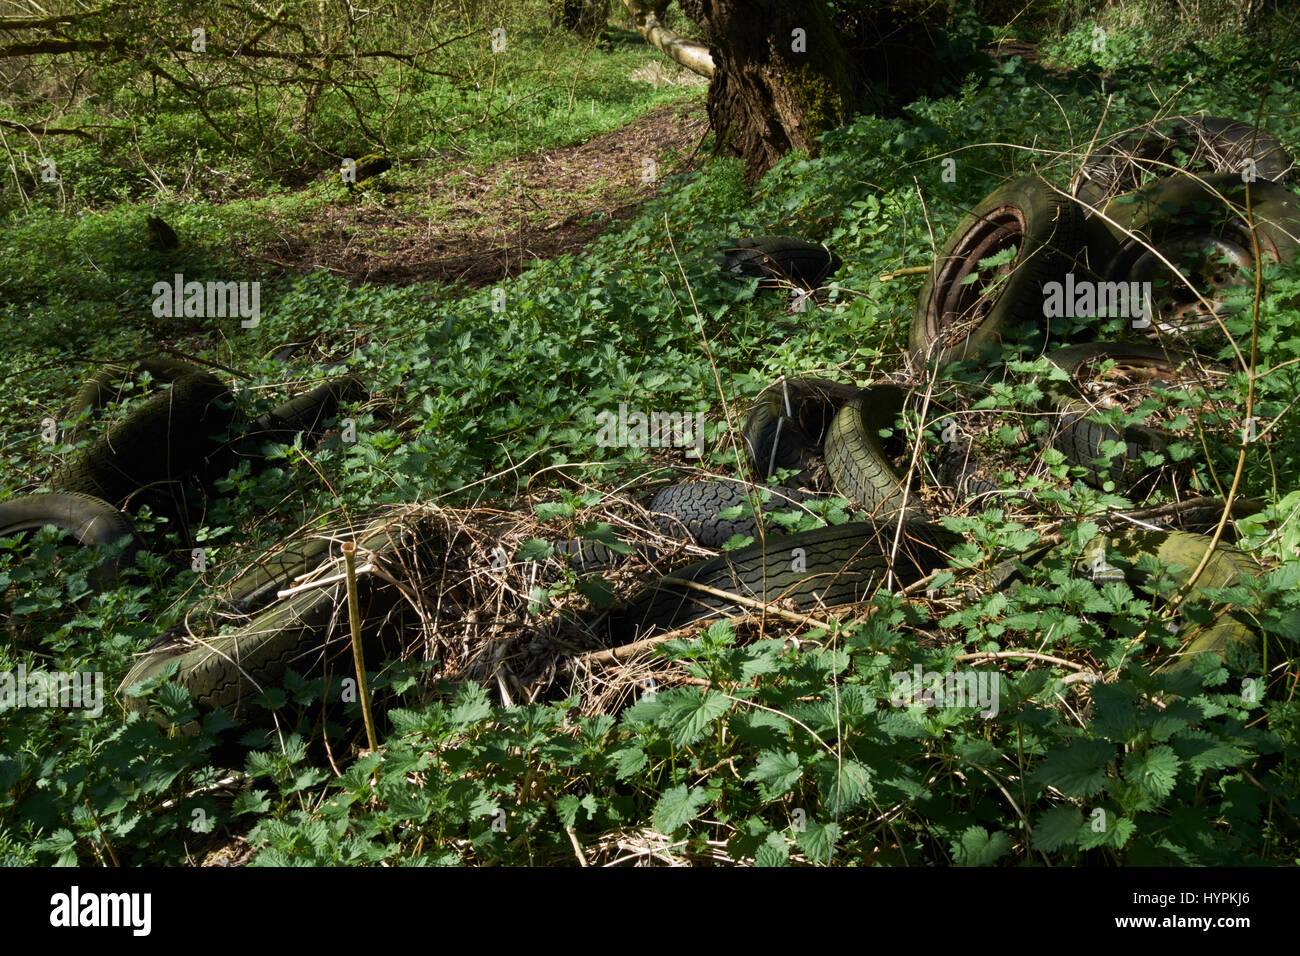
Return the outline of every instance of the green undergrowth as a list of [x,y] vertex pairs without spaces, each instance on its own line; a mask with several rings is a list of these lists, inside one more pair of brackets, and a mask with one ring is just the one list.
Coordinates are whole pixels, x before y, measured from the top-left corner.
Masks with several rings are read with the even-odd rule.
[[[312,706],[337,693],[297,674],[275,693],[282,721],[276,734],[252,733],[233,756],[222,716],[208,716],[197,736],[176,732],[195,717],[183,690],[166,681],[151,689],[159,722],[122,716],[112,700],[98,721],[58,710],[9,710],[0,723],[0,857],[11,863],[183,863],[216,844],[244,839],[256,864],[508,864],[630,861],[650,852],[698,862],[877,864],[1290,864],[1300,859],[1300,709],[1294,701],[1300,452],[1293,410],[1300,270],[1273,266],[1261,308],[1254,406],[1270,437],[1248,448],[1241,491],[1265,498],[1266,510],[1233,530],[1273,567],[1256,585],[1211,594],[1167,615],[1168,569],[1146,568],[1140,583],[1095,580],[1079,568],[1099,511],[1136,505],[1116,488],[1088,489],[1062,460],[1036,453],[1031,413],[1047,371],[1030,343],[1001,366],[949,370],[958,387],[1007,420],[988,440],[1021,450],[1057,546],[1015,589],[968,596],[969,578],[1040,544],[1044,529],[998,507],[949,523],[967,538],[925,602],[881,592],[849,622],[792,628],[797,641],[755,640],[723,623],[659,647],[694,683],[647,690],[619,713],[586,714],[577,699],[504,707],[474,685],[420,697],[421,675],[393,669],[375,677],[377,692],[394,696],[379,751],[357,758],[337,714],[329,719],[341,777],[332,772]],[[352,286],[322,272],[268,281],[258,327],[206,321],[176,328],[143,316],[162,261],[117,242],[141,212],[127,206],[82,219],[31,218],[10,231],[6,308],[4,494],[36,489],[71,446],[41,441],[39,420],[58,411],[89,368],[60,362],[67,354],[108,356],[172,337],[245,374],[238,401],[251,415],[283,395],[286,372],[306,382],[324,373],[268,358],[283,343],[311,339],[360,374],[378,400],[354,411],[356,442],[330,441],[309,456],[284,447],[265,472],[226,475],[192,540],[172,534],[173,556],[144,555],[121,589],[88,596],[86,558],[54,547],[23,557],[0,541],[6,627],[38,636],[37,647],[0,644],[0,668],[99,669],[110,694],[142,646],[181,617],[190,589],[215,583],[189,568],[185,546],[201,540],[220,560],[261,549],[326,508],[419,500],[497,505],[526,490],[554,498],[577,483],[611,489],[659,468],[648,449],[600,446],[600,414],[628,409],[706,413],[705,466],[729,475],[741,469],[734,436],[748,399],[777,376],[812,372],[864,383],[898,367],[920,277],[879,280],[890,270],[924,264],[965,211],[1007,177],[1039,171],[1061,186],[1095,131],[1115,132],[1164,108],[1251,117],[1265,89],[1268,130],[1296,151],[1300,132],[1283,87],[1258,56],[1202,63],[1176,53],[1160,67],[1110,74],[1104,93],[1087,73],[1058,78],[1011,60],[952,97],[914,103],[904,118],[863,117],[828,136],[819,157],[788,156],[749,193],[738,164],[724,159],[671,182],[636,216],[579,254],[543,263],[496,289]],[[846,262],[828,293],[804,312],[717,273],[717,248],[739,233],[788,232],[824,239]],[[1152,672],[1156,658],[1226,607],[1248,616],[1276,651],[1233,650],[1227,663],[1202,659],[1187,673]],[[962,674],[997,690],[997,708],[890,703],[920,685]],[[1240,444],[1220,436],[1207,454],[1174,445],[1208,489],[1231,478]],[[193,253],[185,272],[229,279],[225,263]],[[1237,342],[1249,342],[1252,313],[1243,307],[1226,319]],[[1244,407],[1245,374],[1225,381],[1219,399]],[[1033,653],[994,665],[959,655],[1018,649]],[[57,254],[39,254],[39,229],[49,228]]]

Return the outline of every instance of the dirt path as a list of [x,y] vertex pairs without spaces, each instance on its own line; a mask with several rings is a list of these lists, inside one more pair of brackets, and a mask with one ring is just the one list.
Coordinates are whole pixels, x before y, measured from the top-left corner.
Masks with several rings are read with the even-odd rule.
[[652,159],[658,176],[696,166],[700,158],[696,152],[707,125],[703,102],[660,106],[623,127],[579,145],[481,167],[463,166],[426,181],[414,175],[397,180],[392,171],[334,203],[320,205],[308,218],[280,224],[281,240],[247,254],[292,272],[322,267],[351,280],[398,284],[435,280],[481,285],[516,275],[535,261],[580,250],[612,222],[629,218],[655,191],[644,175]]

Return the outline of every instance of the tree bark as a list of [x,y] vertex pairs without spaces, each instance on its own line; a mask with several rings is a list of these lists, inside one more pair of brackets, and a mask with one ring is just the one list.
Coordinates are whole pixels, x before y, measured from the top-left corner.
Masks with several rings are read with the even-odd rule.
[[855,94],[847,57],[822,0],[693,0],[684,6],[688,13],[696,14],[707,38],[715,68],[708,95],[708,111],[718,150],[745,159],[749,181],[754,182],[790,149],[815,153],[818,135],[844,124],[855,109]]

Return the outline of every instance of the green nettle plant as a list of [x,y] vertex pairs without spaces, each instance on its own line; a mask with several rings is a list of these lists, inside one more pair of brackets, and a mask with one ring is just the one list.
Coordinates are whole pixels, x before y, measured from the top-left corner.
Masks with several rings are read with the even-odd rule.
[[[402,501],[496,508],[580,540],[631,551],[608,506],[658,479],[684,480],[679,463],[735,477],[744,469],[737,433],[752,397],[779,376],[815,375],[866,384],[898,372],[920,280],[945,235],[1001,181],[1038,172],[1062,187],[1090,140],[1174,111],[1253,117],[1264,93],[1270,133],[1300,149],[1300,120],[1280,106],[1293,96],[1253,51],[1178,51],[1150,64],[1141,22],[1108,33],[1106,60],[1093,57],[1086,26],[1069,33],[1051,52],[1060,61],[1105,66],[1105,96],[1085,73],[1065,78],[1013,57],[969,78],[957,95],[916,101],[895,117],[864,115],[826,136],[818,156],[789,155],[751,189],[731,159],[663,179],[652,199],[583,248],[482,286],[356,284],[325,269],[272,271],[294,223],[332,223],[341,203],[424,202],[452,166],[496,178],[498,160],[589,138],[695,89],[640,87],[627,78],[646,51],[595,46],[579,74],[551,66],[556,43],[509,29],[511,58],[451,48],[467,83],[426,75],[387,119],[384,143],[356,133],[353,105],[322,94],[313,125],[292,126],[298,110],[230,94],[210,103],[211,122],[130,85],[100,93],[115,118],[152,111],[137,133],[110,131],[96,150],[75,141],[58,160],[66,193],[0,194],[5,272],[0,288],[3,497],[29,493],[143,397],[139,381],[81,424],[60,419],[68,399],[99,365],[167,345],[206,362],[236,387],[243,416],[252,419],[346,363],[373,395],[312,448],[299,438],[214,476],[191,523],[138,507],[135,525],[148,544],[114,590],[93,594],[86,578],[104,554],[63,544],[49,532],[0,541],[0,674],[100,672],[107,696],[99,717],[59,706],[0,709],[0,862],[21,865],[182,865],[222,857],[256,865],[585,865],[663,861],[772,865],[1274,865],[1300,862],[1300,704],[1294,700],[1300,615],[1300,448],[1293,400],[1300,386],[1300,267],[1269,264],[1258,303],[1251,288],[1229,301],[1215,355],[1230,371],[1205,392],[1155,388],[1148,399],[1093,412],[1094,422],[1163,428],[1170,441],[1142,464],[1173,474],[1177,491],[1084,484],[1087,471],[1053,447],[1045,399],[1063,377],[1034,342],[1004,344],[1001,361],[968,362],[931,373],[929,405],[909,409],[902,444],[932,453],[960,437],[1000,491],[970,504],[943,497],[927,472],[913,499],[962,539],[933,577],[832,614],[702,623],[648,648],[619,695],[595,698],[590,685],[561,679],[536,703],[503,703],[498,684],[437,682],[442,660],[366,661],[380,715],[378,748],[362,743],[359,706],[332,676],[292,673],[265,694],[275,718],[238,729],[224,712],[201,712],[172,672],[137,689],[148,707],[128,712],[112,695],[139,654],[263,550],[328,513]],[[1221,493],[1234,481],[1260,508],[1225,524],[1223,540],[1259,559],[1260,576],[1235,587],[1183,595],[1175,568],[1091,551],[1108,513]],[[718,277],[716,249],[747,233],[797,233],[829,244],[845,265],[800,311],[748,281]],[[190,280],[261,280],[262,316],[257,328],[155,319],[149,310],[151,284],[180,271]],[[705,413],[705,457],[600,442],[601,415],[620,406]],[[519,591],[520,621],[613,605],[643,581],[620,571],[588,576],[566,569]],[[1168,653],[1229,612],[1267,640],[1173,670]],[[358,157],[388,145],[394,169],[345,191],[326,135]],[[767,535],[853,520],[847,500],[833,497],[772,518]],[[1125,320],[1073,319],[1068,332],[1100,339],[1133,335]],[[146,212],[175,226],[181,248],[161,251],[142,239]],[[254,163],[213,131],[247,111]],[[139,151],[165,183],[192,182],[185,192],[158,197],[134,158]],[[526,536],[510,559],[542,562],[554,556],[547,538]],[[44,418],[85,426],[78,439],[43,440]],[[983,283],[1016,255],[1011,248],[980,263]],[[211,548],[214,570],[191,569],[194,546]]]

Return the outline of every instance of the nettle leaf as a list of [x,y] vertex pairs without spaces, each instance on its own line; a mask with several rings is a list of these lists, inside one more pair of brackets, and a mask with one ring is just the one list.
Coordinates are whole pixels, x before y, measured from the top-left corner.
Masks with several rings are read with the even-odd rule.
[[982,826],[972,826],[965,830],[959,840],[951,845],[953,857],[959,866],[989,866],[1012,849],[1012,841],[1006,833],[998,831],[990,835]]
[[1173,749],[1189,768],[1198,773],[1208,770],[1237,766],[1246,761],[1250,756],[1246,751],[1216,738],[1208,732],[1197,729],[1190,729],[1174,736],[1172,743]]
[[708,792],[702,787],[690,788],[683,784],[665,791],[656,805],[653,814],[653,826],[660,833],[670,835],[681,829],[698,815],[699,811],[708,803]]
[[761,867],[785,867],[788,863],[789,847],[785,839],[778,832],[771,832],[755,852],[755,865]]
[[706,689],[701,693],[693,689],[688,689],[681,692],[665,692],[664,697],[668,700],[664,715],[669,727],[670,740],[678,746],[688,746],[703,737],[717,718],[727,711],[731,703],[726,696],[712,689]]
[[779,796],[791,789],[803,772],[798,756],[791,752],[765,751],[759,758],[756,766],[746,779],[760,783],[766,787],[770,798]]
[[542,562],[554,555],[554,547],[545,540],[533,538],[526,541],[521,544],[516,555],[517,559],[523,561]]
[[1083,816],[1078,808],[1070,805],[1060,805],[1050,809],[1038,817],[1033,828],[1032,847],[1042,852],[1052,852],[1077,842],[1080,828],[1083,823]]
[[615,771],[615,777],[620,780],[629,778],[637,773],[647,765],[648,759],[644,750],[635,746],[630,746],[616,751],[611,755]]
[[1038,766],[1033,775],[1037,781],[1054,787],[1067,796],[1076,797],[1086,797],[1099,793],[1103,788],[1107,765],[1115,756],[1115,745],[1103,740],[1079,739],[1051,752]]
[[868,768],[855,761],[845,761],[837,767],[833,759],[826,757],[819,762],[818,773],[818,784],[822,801],[835,815],[855,805],[870,793],[870,776]]
[[608,607],[612,604],[614,593],[613,588],[609,581],[600,575],[585,577],[577,582],[576,587],[578,591],[589,599],[596,608],[603,609]]
[[562,825],[566,828],[571,828],[575,826],[578,811],[583,805],[582,800],[573,794],[567,794],[558,798],[555,802],[555,811]]
[[622,554],[632,554],[635,550],[634,546],[618,537],[612,526],[605,522],[598,522],[594,521],[581,524],[576,531],[576,535],[582,539],[600,542],[615,552]]
[[1173,749],[1166,745],[1159,745],[1142,752],[1131,753],[1124,761],[1123,774],[1125,779],[1161,800],[1168,796],[1172,791],[1181,761]]
[[834,823],[823,825],[809,819],[796,835],[796,843],[810,862],[822,864],[829,863],[832,855],[834,845],[841,835],[839,827]]
[[1125,846],[1137,830],[1136,824],[1130,818],[1118,816],[1114,811],[1107,808],[1097,808],[1103,810],[1100,815],[1090,812],[1087,824],[1080,830],[1078,840],[1081,849],[1086,850],[1106,846],[1121,849]]
[[539,520],[544,522],[557,517],[567,517],[574,513],[575,509],[572,504],[564,503],[537,503],[534,507],[534,511]]
[[491,706],[483,689],[477,684],[465,684],[457,691],[449,717],[450,723],[459,729],[463,729],[486,718],[491,715]]

